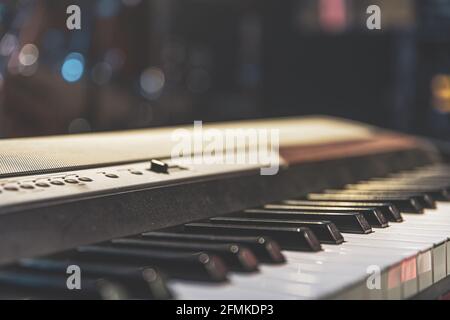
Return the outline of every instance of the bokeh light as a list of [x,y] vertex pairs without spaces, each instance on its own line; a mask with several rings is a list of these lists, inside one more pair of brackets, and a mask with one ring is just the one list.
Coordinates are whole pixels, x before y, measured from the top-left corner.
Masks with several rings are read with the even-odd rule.
[[97,11],[99,16],[104,18],[108,18],[116,16],[119,12],[121,4],[122,3],[118,0],[99,0],[97,3]]
[[82,76],[84,72],[84,56],[79,53],[70,53],[66,58],[62,66],[61,70],[61,74],[64,79],[68,82],[75,82],[81,79]]
[[442,74],[438,74],[440,75],[436,75],[432,78],[431,87],[434,107],[440,111],[446,113],[450,112],[450,75]]
[[19,54],[18,58],[21,65],[26,66],[30,66],[34,65],[37,61],[39,57],[39,50],[36,45],[32,44],[27,44],[22,47],[22,48]]
[[0,55],[7,56],[11,55],[13,51],[17,48],[18,44],[18,40],[16,36],[12,34],[8,33],[6,33],[2,38],[0,42]]
[[144,96],[150,99],[156,99],[159,95],[163,88],[165,83],[165,75],[161,69],[154,67],[146,69],[141,75],[140,80],[140,85],[142,92]]

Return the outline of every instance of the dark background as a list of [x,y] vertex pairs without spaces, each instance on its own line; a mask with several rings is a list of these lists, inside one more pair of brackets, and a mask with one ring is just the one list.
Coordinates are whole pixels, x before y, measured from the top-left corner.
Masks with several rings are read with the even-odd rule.
[[[76,1],[54,0],[22,0],[0,2],[0,137],[31,136],[138,128],[187,123],[197,120],[216,121],[293,115],[326,114],[349,118],[393,129],[450,140],[450,0],[189,0],[94,0]],[[82,9],[82,30],[69,32],[66,27],[66,6],[77,3]],[[380,5],[382,15],[382,30],[368,30],[366,26],[366,8],[372,4]]]

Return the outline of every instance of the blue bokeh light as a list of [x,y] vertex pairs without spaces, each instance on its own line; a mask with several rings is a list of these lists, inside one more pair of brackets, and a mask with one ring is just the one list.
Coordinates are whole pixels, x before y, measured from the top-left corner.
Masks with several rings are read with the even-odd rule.
[[84,72],[84,56],[79,53],[74,52],[69,54],[66,58],[62,66],[61,70],[61,74],[64,79],[68,82],[75,82],[81,79]]
[[121,5],[121,1],[119,0],[99,0],[97,3],[97,12],[100,17],[105,18],[110,18],[115,16],[119,13]]

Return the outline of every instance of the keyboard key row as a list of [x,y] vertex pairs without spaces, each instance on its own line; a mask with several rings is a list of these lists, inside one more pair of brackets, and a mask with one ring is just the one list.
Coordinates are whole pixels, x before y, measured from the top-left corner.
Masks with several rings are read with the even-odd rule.
[[[353,183],[342,189],[332,189],[262,206],[186,224],[169,230],[154,231],[81,247],[55,255],[23,260],[13,265],[0,269],[0,297],[110,299],[120,298],[135,299],[167,299],[171,298],[206,299],[297,299],[342,298],[392,299],[409,298],[450,274],[450,206],[447,195],[450,179],[447,167],[436,167]],[[67,290],[67,266],[79,266],[83,273],[83,291]]]

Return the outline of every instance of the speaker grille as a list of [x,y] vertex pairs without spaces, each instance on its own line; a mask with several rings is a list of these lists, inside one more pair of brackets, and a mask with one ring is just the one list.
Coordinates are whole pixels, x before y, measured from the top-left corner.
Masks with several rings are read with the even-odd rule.
[[167,157],[170,153],[170,136],[158,134],[150,134],[144,131],[133,131],[126,133],[114,133],[34,138],[16,139],[0,141],[0,177],[15,176],[21,175],[62,171],[72,169],[112,165],[122,163],[141,161],[153,158]]
[[[0,140],[0,177],[52,172],[90,167],[97,167],[148,160],[154,158],[165,158],[170,157],[173,146],[181,142],[172,136],[176,129],[182,128],[192,136],[194,132],[192,126],[116,132],[34,138]],[[326,117],[306,117],[272,120],[239,121],[228,123],[216,123],[203,126],[203,130],[210,128],[219,129],[275,129],[279,130],[280,145],[284,147],[291,145],[305,145],[341,142],[351,140],[365,140],[373,137],[372,128],[352,122]]]

